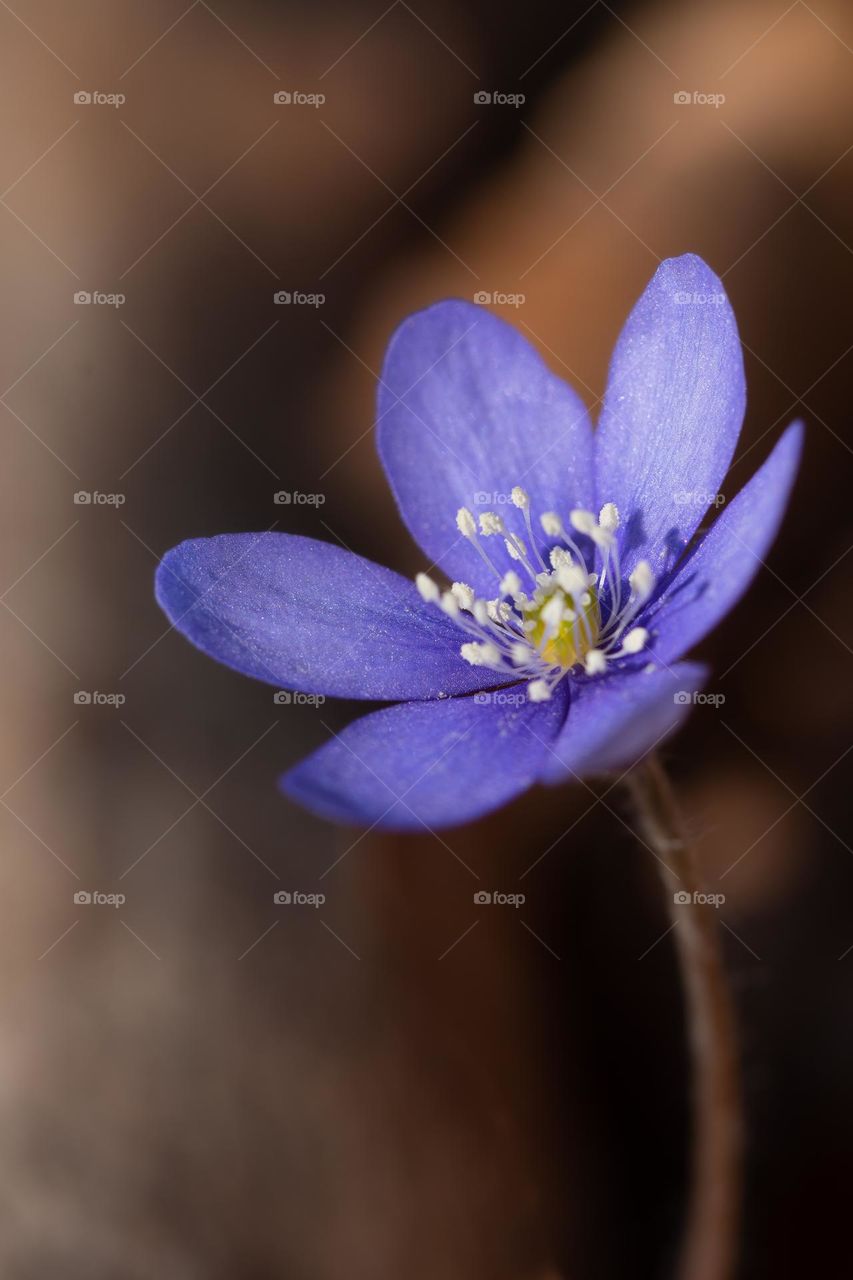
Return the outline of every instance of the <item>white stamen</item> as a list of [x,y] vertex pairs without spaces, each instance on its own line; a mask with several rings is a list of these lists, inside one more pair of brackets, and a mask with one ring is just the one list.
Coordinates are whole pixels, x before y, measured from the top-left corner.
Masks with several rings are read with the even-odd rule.
[[454,582],[451,587],[451,592],[461,608],[469,612],[472,610],[475,598],[475,594],[472,588],[467,584],[460,582]]
[[478,540],[476,523],[473,515],[469,509],[462,507],[457,510],[456,521],[457,529],[472,545],[491,572],[497,575],[497,570]]
[[578,532],[591,536],[593,529],[597,529],[597,523],[594,516],[591,512],[581,509],[573,509],[570,514],[570,520],[573,527]]
[[547,628],[557,631],[563,621],[565,600],[561,592],[556,592],[541,609],[541,616]]
[[588,651],[585,657],[584,664],[584,668],[587,675],[591,676],[600,674],[605,671],[607,663],[607,659],[605,654],[602,650],[593,648]]
[[415,583],[418,591],[424,601],[428,603],[437,603],[440,598],[440,590],[437,584],[425,573],[420,573],[416,574]]
[[542,702],[551,699],[551,688],[546,680],[540,678],[530,682],[527,687],[527,694],[530,701],[535,702]]
[[540,520],[541,527],[547,536],[552,537],[559,537],[563,530],[562,521],[557,513],[551,512],[546,512],[541,515]]
[[655,580],[653,572],[648,562],[642,559],[629,576],[629,582],[633,596],[640,601],[645,601],[652,592]]
[[637,627],[631,630],[623,637],[622,644],[623,652],[629,654],[635,654],[639,652],[644,648],[648,638],[648,632],[645,628]]
[[494,512],[487,512],[480,515],[479,525],[481,534],[488,536],[505,532],[504,524],[500,516]]
[[502,578],[500,584],[500,591],[502,595],[507,595],[513,597],[518,596],[521,590],[521,581],[518,575],[514,571],[510,570]]
[[569,552],[564,548],[557,546],[552,549],[549,557],[552,568],[556,570],[562,566],[569,567],[572,563],[572,558]]
[[559,566],[556,571],[557,581],[564,590],[573,597],[579,597],[586,593],[587,584],[587,573],[578,566],[571,564]]
[[440,600],[440,607],[444,613],[453,618],[457,617],[459,613],[459,604],[456,598],[450,591],[443,593]]
[[460,649],[461,656],[472,666],[481,666],[492,667],[499,666],[501,656],[497,647],[488,641],[479,643],[467,643],[462,645]]
[[458,531],[465,537],[470,539],[476,537],[476,525],[473,514],[466,507],[460,507],[456,516],[456,523]]
[[[511,557],[521,562],[529,575],[535,582],[537,574],[528,557],[527,547],[523,539],[511,532],[504,542]],[[544,564],[539,556],[540,563],[546,572]]]
[[602,506],[599,516],[599,523],[602,528],[612,533],[620,526],[620,518],[618,509],[614,503],[610,502]]
[[612,546],[614,542],[614,534],[608,529],[597,525],[589,530],[589,535],[597,547],[603,550],[609,550]]
[[520,486],[515,486],[511,493],[511,499],[514,505],[523,511],[525,526],[536,560],[545,569],[545,564],[535,538],[531,522],[529,494]]

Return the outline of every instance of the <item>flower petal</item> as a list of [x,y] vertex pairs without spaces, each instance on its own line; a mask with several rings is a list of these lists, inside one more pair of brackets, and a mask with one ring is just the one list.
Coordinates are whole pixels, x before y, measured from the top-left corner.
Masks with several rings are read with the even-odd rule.
[[[454,521],[458,507],[467,506],[475,514],[496,509],[512,531],[526,538],[524,519],[508,498],[516,484],[530,491],[537,535],[546,544],[537,520],[540,513],[555,508],[565,515],[571,506],[589,507],[593,498],[592,432],[583,403],[567,385],[549,371],[536,351],[517,330],[481,307],[460,301],[445,301],[407,319],[395,333],[386,356],[379,393],[378,448],[405,523],[426,554],[452,578],[470,583],[480,594],[495,595],[495,580],[471,545],[459,535]],[[484,544],[501,573],[512,566],[501,537],[492,537]]]
[[280,783],[286,794],[320,816],[342,822],[401,830],[432,830],[468,822],[508,802],[537,780],[545,757],[565,718],[567,697],[564,681],[548,703],[531,703],[522,685],[501,692],[431,703],[409,703],[381,710],[359,719],[284,776]]
[[670,569],[697,527],[726,474],[741,427],[745,402],[742,352],[734,316],[718,277],[694,254],[664,261],[629,316],[614,352],[596,440],[597,506],[614,501],[623,520],[620,542],[623,571],[627,574],[640,558],[648,559],[658,577]]
[[701,640],[737,602],[756,573],[776,535],[796,474],[802,450],[803,426],[795,421],[784,433],[763,465],[722,513],[702,540],[680,565],[649,616],[642,621],[652,634],[648,649],[651,656],[664,663],[672,662]]
[[555,783],[627,769],[674,730],[689,711],[693,701],[693,693],[701,687],[707,674],[707,668],[691,663],[682,663],[672,668],[615,672],[612,676],[574,682],[571,693],[571,705],[565,725],[544,762],[542,781]]
[[186,541],[167,553],[157,570],[155,596],[172,623],[199,649],[240,672],[282,687],[340,697],[397,700],[463,693],[500,682],[493,671],[470,667],[458,653],[465,636],[437,608],[424,604],[413,584],[390,570],[340,548],[309,538],[271,532],[220,536]]

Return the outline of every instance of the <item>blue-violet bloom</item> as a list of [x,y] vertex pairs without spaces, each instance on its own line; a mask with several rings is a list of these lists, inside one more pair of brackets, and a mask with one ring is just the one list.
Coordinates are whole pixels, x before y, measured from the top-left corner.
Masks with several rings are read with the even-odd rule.
[[425,572],[414,582],[333,544],[277,532],[190,539],[169,552],[157,570],[156,597],[172,623],[201,650],[244,674],[301,692],[394,703],[357,720],[282,777],[283,791],[314,812],[332,820],[399,829],[434,829],[469,821],[509,801],[532,785],[625,770],[679,725],[707,673],[681,657],[729,611],[749,584],[777,531],[799,461],[803,427],[791,424],[759,470],[700,537],[693,538],[706,511],[718,498],[741,428],[746,398],[742,354],[734,316],[720,281],[700,258],[689,255],[663,262],[634,308],[616,345],[596,432],[581,401],[515,329],[474,303],[444,301],[406,319],[390,342],[379,387],[378,448],[403,519],[427,558],[453,584],[444,590]]

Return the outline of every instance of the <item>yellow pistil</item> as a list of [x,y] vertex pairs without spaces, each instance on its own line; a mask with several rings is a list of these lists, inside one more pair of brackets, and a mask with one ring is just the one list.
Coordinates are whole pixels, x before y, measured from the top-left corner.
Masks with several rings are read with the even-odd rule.
[[[566,599],[561,592],[551,593],[545,598],[538,596],[527,604],[523,611],[524,622],[535,624],[525,631],[527,639],[540,653],[546,664],[567,670],[583,661],[589,650],[596,647],[601,625],[600,611],[597,596],[593,586],[584,594],[589,596],[587,604]],[[557,627],[543,615],[552,613],[555,595],[562,599],[570,616],[562,618]]]

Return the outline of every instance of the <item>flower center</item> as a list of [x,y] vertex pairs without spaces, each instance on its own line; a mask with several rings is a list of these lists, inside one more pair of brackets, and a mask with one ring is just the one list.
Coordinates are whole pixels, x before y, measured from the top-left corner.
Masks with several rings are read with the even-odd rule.
[[538,588],[532,600],[521,608],[522,624],[527,640],[541,655],[546,664],[559,667],[565,671],[582,662],[588,651],[596,647],[601,625],[597,594],[593,585],[589,585],[581,598],[579,611],[568,605],[559,585]]
[[[540,526],[552,545],[546,564],[533,533],[528,493],[517,485],[510,494],[513,505],[523,513],[527,540],[510,531],[496,512],[483,513],[477,522],[469,509],[460,507],[455,521],[460,534],[468,539],[497,579],[499,595],[488,601],[477,598],[471,586],[457,581],[444,593],[427,574],[418,574],[415,582],[423,599],[438,606],[473,638],[461,646],[460,655],[469,663],[528,680],[528,697],[535,702],[549,699],[560,680],[572,669],[579,668],[589,677],[601,674],[612,660],[639,653],[649,637],[644,627],[631,625],[652,593],[655,579],[647,562],[641,560],[623,585],[616,536],[620,516],[613,502],[605,504],[598,517],[580,508],[569,513],[570,534],[557,512],[541,514]],[[509,556],[520,568],[502,574],[496,567],[480,539],[501,535]],[[573,534],[585,539],[588,550],[582,553]],[[591,573],[590,561],[598,567]]]

